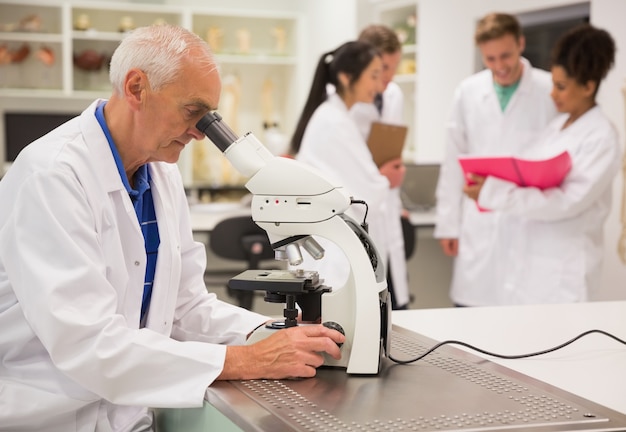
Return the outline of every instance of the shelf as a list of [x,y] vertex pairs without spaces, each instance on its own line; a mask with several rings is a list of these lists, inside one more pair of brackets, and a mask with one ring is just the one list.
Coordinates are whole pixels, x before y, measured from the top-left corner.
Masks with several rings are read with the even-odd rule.
[[[297,12],[215,7],[149,4],[144,1],[119,2],[103,0],[0,0],[0,45],[13,52],[28,44],[31,51],[22,62],[0,65],[0,99],[0,111],[19,106],[19,111],[48,112],[59,111],[75,102],[109,97],[111,93],[107,66],[113,52],[125,36],[125,24],[131,21],[130,28],[150,25],[156,22],[164,22],[183,26],[196,33],[211,46],[219,65],[223,83],[219,109],[224,118],[237,132],[262,131],[264,122],[270,121],[279,125],[281,133],[286,136],[294,128],[298,113],[293,108],[300,100],[303,92],[301,82],[305,77],[302,68],[307,57],[302,42],[303,16]],[[102,63],[97,71],[87,71],[76,66],[74,58],[81,55],[103,56]],[[55,63],[50,67],[44,64],[45,57],[36,55],[44,47],[53,49]],[[2,134],[4,118],[0,112],[0,163],[6,157]],[[191,181],[190,165],[181,168],[182,176]],[[193,157],[193,163],[206,162],[203,155]],[[45,107],[37,102],[46,99]]]
[[[163,6],[154,6],[118,3],[111,2],[107,3],[102,2],[91,5],[74,5],[71,9],[73,31],[86,33],[97,32],[119,41],[123,35],[123,30],[130,30],[137,27],[150,25],[157,22],[182,25],[182,9]],[[78,29],[88,29],[83,31]]]
[[415,84],[417,80],[417,76],[414,74],[396,74],[394,77],[393,81],[399,84]]
[[62,42],[62,34],[42,33],[12,32],[0,32],[0,41],[31,42],[58,43]]
[[[98,93],[108,88],[108,78],[105,73],[83,71],[74,65],[74,57],[88,50],[92,50],[103,56],[105,64],[125,34],[120,28],[122,22],[130,20],[133,26],[143,26],[158,22],[178,24],[188,23],[192,30],[208,41],[210,32],[217,30],[219,38],[211,40],[217,60],[224,66],[297,66],[297,31],[299,17],[295,14],[246,11],[242,13],[223,9],[195,8],[155,5],[142,5],[108,2],[53,1],[15,0],[11,3],[0,3],[2,20],[0,30],[10,28],[11,31],[0,31],[0,43],[5,42],[10,49],[17,49],[25,43],[57,44],[53,47],[58,59],[59,75],[52,86],[55,90],[65,93],[94,91]],[[36,87],[30,79],[24,85],[19,73],[12,70],[23,68],[21,62],[0,72],[0,89],[14,87],[18,90]],[[12,31],[30,20],[34,21],[39,32]],[[7,79],[7,69],[12,71],[13,79]],[[88,30],[76,30],[83,27]]]
[[402,51],[403,55],[406,54],[417,54],[418,49],[416,44],[406,44],[402,46]]
[[31,99],[35,100],[41,98],[64,98],[68,97],[67,93],[59,89],[32,89],[4,88],[0,88],[0,97],[5,98],[24,98]]
[[62,34],[62,9],[60,5],[43,4],[40,2],[34,2],[27,0],[14,0],[14,2],[3,2],[0,6],[0,32],[23,35],[34,34]]
[[118,32],[107,32],[95,30],[77,31],[76,30],[72,32],[72,38],[75,40],[87,40],[110,41],[119,43],[123,38],[126,33]]
[[262,64],[285,65],[294,65],[298,62],[295,57],[264,55],[266,54],[248,54],[244,55],[230,54],[216,54],[216,58],[220,63],[239,64]]
[[286,58],[294,58],[296,51],[296,33],[297,18],[293,16],[273,16],[265,14],[253,15],[247,14],[231,15],[218,12],[212,13],[197,11],[192,18],[192,30],[206,40],[217,56],[237,56],[231,61],[245,63],[257,63],[241,59],[250,56],[256,56],[261,61],[266,61],[276,64],[287,64]]

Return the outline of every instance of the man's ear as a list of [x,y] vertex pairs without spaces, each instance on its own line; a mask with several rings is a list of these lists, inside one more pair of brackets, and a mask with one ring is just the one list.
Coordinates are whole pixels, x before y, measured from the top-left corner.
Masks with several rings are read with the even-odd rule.
[[143,72],[137,69],[132,69],[128,71],[125,80],[124,89],[125,97],[131,106],[137,108],[141,106],[145,97],[145,92],[147,85],[147,77]]
[[521,35],[518,40],[518,44],[520,48],[520,52],[522,52],[523,53],[526,47],[526,43],[525,36]]

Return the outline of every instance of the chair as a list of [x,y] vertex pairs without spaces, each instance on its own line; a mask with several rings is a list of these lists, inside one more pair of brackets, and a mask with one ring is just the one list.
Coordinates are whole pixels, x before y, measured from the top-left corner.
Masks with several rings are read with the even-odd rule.
[[409,218],[402,216],[401,218],[401,222],[404,241],[405,255],[406,260],[408,261],[414,253],[417,243],[417,239],[415,231],[415,228],[412,224]]
[[[245,261],[248,269],[256,269],[262,260],[274,259],[275,255],[265,231],[254,222],[251,216],[245,215],[225,219],[216,224],[209,236],[209,246],[213,253],[222,258],[236,260]],[[235,290],[228,288],[228,295],[237,299],[239,306],[252,310],[254,291]]]
[[[408,217],[401,216],[401,224],[404,243],[405,260],[408,261],[414,253],[417,241],[414,227]],[[391,296],[392,304],[392,308],[396,310],[397,306],[394,295],[394,286],[390,271],[387,275],[387,283]],[[414,301],[412,293],[409,300],[409,304]]]

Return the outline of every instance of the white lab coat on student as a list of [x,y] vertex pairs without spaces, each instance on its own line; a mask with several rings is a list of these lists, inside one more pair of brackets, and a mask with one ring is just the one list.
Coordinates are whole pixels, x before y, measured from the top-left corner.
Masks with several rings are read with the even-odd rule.
[[[388,259],[386,243],[388,226],[386,217],[388,197],[391,191],[387,178],[380,174],[363,137],[349,114],[345,105],[338,95],[332,93],[323,104],[319,106],[311,118],[304,134],[297,159],[317,168],[331,179],[341,185],[356,199],[365,200],[369,207],[367,220],[369,224],[369,233],[373,240],[384,264]],[[305,254],[303,268],[317,270],[326,284],[336,288],[342,286],[346,281],[349,269],[347,260],[341,250],[329,241],[319,240],[326,250],[325,258],[315,262]],[[363,221],[364,209],[362,205],[353,205],[346,213],[359,222]],[[397,298],[399,302],[408,302],[408,296]]]
[[556,117],[534,146],[535,156],[552,156],[567,149],[572,159],[572,169],[560,187],[541,191],[536,188],[521,188],[510,182],[488,176],[479,196],[479,205],[503,213],[503,224],[511,233],[510,242],[498,245],[499,251],[505,255],[505,267],[501,269],[502,288],[497,294],[496,302],[503,304],[560,303],[586,301],[590,290],[599,288],[601,281],[601,268],[603,253],[603,227],[611,207],[612,183],[621,165],[622,158],[618,135],[610,122],[596,105],[568,127],[561,130],[569,115]]
[[160,236],[160,244],[152,298],[145,328],[139,328],[146,259],[144,241],[133,206],[122,183],[106,139],[94,115],[96,101],[81,115],[26,148],[0,183],[0,351],[0,429],[55,432],[80,431],[139,431],[150,427],[151,419],[145,407],[201,407],[206,389],[222,371],[227,344],[243,344],[248,333],[267,318],[219,301],[206,291],[203,278],[206,259],[204,246],[193,241],[186,198],[176,165],[151,162],[152,188]]
[[[391,189],[387,199],[387,233],[385,237],[385,245],[389,258],[390,267],[389,271],[393,281],[394,294],[396,295],[396,300],[406,298],[408,302],[397,302],[398,306],[408,304],[409,294],[408,276],[403,233],[400,220],[403,206],[400,195],[400,187]],[[364,139],[368,138],[372,122],[377,121],[393,124],[403,124],[403,105],[404,101],[402,91],[396,83],[390,82],[383,93],[383,102],[382,113],[378,112],[374,104],[356,103],[349,111],[350,116],[356,123]]]
[[455,303],[471,306],[488,305],[496,303],[494,295],[501,287],[495,273],[501,258],[494,245],[509,235],[502,229],[500,212],[479,212],[475,202],[463,195],[464,178],[458,160],[458,155],[519,155],[557,113],[550,94],[552,84],[550,73],[532,68],[527,60],[523,59],[523,72],[519,86],[502,113],[493,85],[492,72],[486,69],[465,79],[456,90],[451,112],[446,128],[446,154],[442,163],[437,189],[437,212],[434,238],[459,238],[459,253],[455,260],[451,288],[451,298]]

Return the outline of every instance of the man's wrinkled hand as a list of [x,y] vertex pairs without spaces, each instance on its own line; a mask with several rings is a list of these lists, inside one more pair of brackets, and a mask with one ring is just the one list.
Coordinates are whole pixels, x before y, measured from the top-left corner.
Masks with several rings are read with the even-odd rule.
[[338,344],[345,343],[345,336],[338,331],[319,325],[304,325],[275,331],[272,335],[251,345],[243,346],[228,346],[223,370],[218,379],[226,380],[239,379],[276,379],[314,377],[316,373],[316,369],[324,363],[323,352],[336,359],[341,359],[341,353]]

